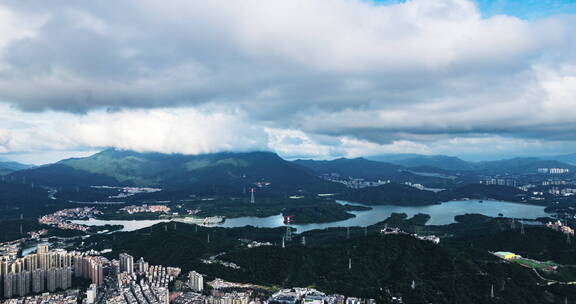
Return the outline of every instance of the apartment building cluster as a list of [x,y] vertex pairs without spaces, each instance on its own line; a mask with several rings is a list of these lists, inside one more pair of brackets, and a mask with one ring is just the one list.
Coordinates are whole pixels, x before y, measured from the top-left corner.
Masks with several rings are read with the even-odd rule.
[[114,304],[134,303],[167,304],[169,301],[169,292],[168,285],[176,279],[181,273],[181,269],[174,267],[168,267],[157,265],[150,265],[142,258],[136,261],[130,254],[121,253],[118,260],[110,262],[110,269],[108,273],[107,281],[109,282],[108,287],[114,288],[106,288],[104,293],[101,297],[101,303]]
[[174,299],[173,303],[176,304],[241,304],[258,303],[262,303],[259,301],[255,301],[251,298],[249,293],[241,292],[230,292],[224,293],[217,295],[204,295],[199,293],[193,292],[187,292],[179,295]]
[[106,269],[109,264],[109,260],[104,257],[100,256],[94,256],[86,254],[80,253],[74,253],[73,258],[74,264],[73,262],[74,276],[76,277],[88,279],[94,284],[98,287],[104,285],[104,280],[106,273]]
[[346,297],[343,295],[336,294],[332,295],[328,295],[315,289],[309,288],[293,288],[289,289],[283,289],[273,294],[267,301],[268,304],[295,304],[299,303],[316,304],[374,304],[376,303],[374,299],[365,299],[350,297]]
[[79,300],[82,299],[83,295],[80,290],[74,289],[76,290],[68,290],[63,292],[51,293],[46,293],[38,295],[29,296],[21,298],[15,299],[9,299],[2,302],[0,300],[0,303],[5,304],[50,304],[54,303],[63,304],[75,304],[79,303]]
[[0,276],[1,296],[5,298],[11,298],[17,296],[25,296],[32,293],[53,292],[59,289],[69,289],[72,285],[72,276],[73,270],[72,265],[73,255],[63,250],[48,251],[48,245],[39,245],[35,254],[31,254],[21,258],[14,259],[7,256],[2,257],[0,264]]
[[[71,288],[73,277],[88,279],[92,283],[86,294],[84,303],[89,304],[95,303],[99,298],[101,303],[115,304],[124,303],[146,303],[159,304],[168,303],[169,295],[168,284],[181,274],[180,268],[149,265],[142,257],[135,262],[133,257],[125,253],[120,254],[118,260],[110,260],[102,256],[88,253],[70,252],[61,249],[49,250],[48,245],[38,245],[36,252],[19,258],[13,252],[16,247],[11,244],[3,244],[3,253],[9,253],[0,258],[0,298],[19,298],[10,300],[5,303],[77,303],[77,292],[57,293]],[[98,298],[98,290],[104,292]],[[42,294],[42,296],[28,296],[32,294]],[[199,286],[203,285],[201,276]]]

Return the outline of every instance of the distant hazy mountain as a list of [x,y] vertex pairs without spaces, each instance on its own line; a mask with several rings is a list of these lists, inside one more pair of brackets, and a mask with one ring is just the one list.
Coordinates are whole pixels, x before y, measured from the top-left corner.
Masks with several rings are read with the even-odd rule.
[[295,160],[293,163],[311,170],[317,174],[325,174],[336,173],[343,177],[365,178],[369,179],[382,178],[390,178],[398,175],[402,167],[394,164],[368,160],[363,158],[348,159],[346,158],[337,159],[328,161],[302,160]]
[[500,173],[498,174],[507,173],[517,174],[528,173],[536,173],[538,168],[569,168],[573,173],[576,168],[566,163],[565,163],[554,160],[545,160],[533,157],[524,157],[520,158],[516,158],[501,160],[476,163],[476,170],[485,173]]
[[27,165],[12,161],[0,161],[0,175],[6,175],[13,172],[20,170],[27,169],[33,167],[32,165]]
[[456,157],[441,155],[435,155],[429,156],[425,155],[405,154],[395,154],[369,157],[369,159],[380,161],[385,161],[413,169],[417,171],[434,172],[441,172],[432,168],[436,168],[449,171],[475,171],[481,173],[494,174],[513,173],[511,174],[535,173],[538,168],[573,168],[570,162],[576,163],[576,154],[558,156],[553,159],[545,159],[533,157],[522,157],[492,161],[474,162],[469,162]]
[[539,158],[547,160],[554,160],[566,163],[572,165],[576,166],[576,153],[571,153],[573,154],[568,154],[552,156],[545,156],[539,157]]
[[376,205],[428,205],[440,202],[438,196],[433,192],[420,190],[413,187],[401,184],[391,183],[375,187],[368,187],[349,191],[339,197],[340,199],[367,204]]
[[445,170],[457,171],[466,170],[474,170],[474,163],[465,161],[457,157],[441,155],[429,155],[407,154],[390,154],[388,155],[372,156],[366,158],[373,160],[387,162],[410,168],[413,167],[433,167]]
[[56,186],[124,185],[175,187],[184,187],[195,185],[199,188],[213,186],[235,187],[239,189],[260,181],[271,182],[273,187],[292,189],[303,187],[329,187],[334,185],[322,180],[301,167],[284,160],[274,153],[266,152],[232,153],[220,153],[197,155],[165,154],[159,153],[142,153],[109,149],[88,157],[62,160],[58,163],[12,173],[9,177],[18,180],[34,181],[40,184]]

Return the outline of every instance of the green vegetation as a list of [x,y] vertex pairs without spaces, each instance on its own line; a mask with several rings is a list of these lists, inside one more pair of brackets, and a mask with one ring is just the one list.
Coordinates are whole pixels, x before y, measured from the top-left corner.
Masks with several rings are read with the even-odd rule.
[[328,174],[337,173],[341,178],[358,177],[368,179],[375,179],[392,178],[398,175],[399,171],[402,167],[388,163],[373,161],[362,158],[349,159],[343,158],[329,161],[299,160],[294,161],[295,164],[308,168],[317,174]]
[[44,185],[68,187],[68,198],[77,187],[86,187],[94,185],[117,185],[158,186],[165,188],[166,192],[147,195],[152,199],[156,197],[187,198],[192,194],[200,195],[240,193],[247,188],[253,187],[256,182],[269,182],[268,192],[284,195],[286,191],[297,191],[301,189],[322,192],[342,189],[342,186],[322,180],[305,169],[284,160],[274,153],[266,152],[232,153],[220,153],[197,155],[146,153],[109,149],[88,157],[64,160],[54,164],[13,173],[9,176],[18,179],[24,178]]
[[92,233],[96,233],[106,231],[114,231],[123,229],[124,226],[122,225],[113,225],[105,224],[107,225],[97,226],[91,226],[88,228],[88,232]]
[[249,216],[256,217],[266,217],[280,214],[293,216],[293,223],[317,223],[337,221],[355,217],[348,211],[357,211],[370,210],[370,208],[361,206],[342,205],[329,198],[316,198],[312,199],[306,198],[300,199],[279,199],[261,203],[257,203],[253,204],[239,201],[220,201],[200,202],[197,204],[188,204],[186,208],[196,208],[201,211],[196,215],[201,217],[221,215],[229,218]]
[[[25,232],[32,231],[41,229],[45,227],[37,222],[37,220],[29,219],[27,218],[22,220],[18,219],[0,219],[0,242],[9,241],[22,238],[29,236]],[[20,233],[20,225],[22,225],[22,233]]]
[[[517,228],[511,230],[511,220],[506,218],[492,218],[479,215],[464,215],[457,218],[457,223],[444,226],[424,226],[430,217],[421,213],[409,219],[405,214],[393,214],[389,219],[369,227],[333,228],[306,232],[307,247],[300,245],[299,235],[285,250],[278,246],[285,228],[265,229],[251,227],[235,228],[209,228],[179,223],[163,223],[138,231],[93,236],[85,241],[85,247],[75,244],[81,249],[96,249],[113,248],[112,256],[125,251],[137,257],[141,256],[153,263],[183,267],[184,271],[194,269],[213,277],[240,282],[249,282],[267,286],[312,286],[327,292],[335,292],[355,296],[376,298],[378,303],[388,303],[389,295],[402,296],[406,303],[559,303],[566,297],[576,299],[576,288],[567,286],[547,286],[530,268],[510,263],[506,263],[491,255],[488,251],[512,251],[527,257],[544,261],[550,260],[560,264],[574,265],[576,246],[567,243],[562,234],[543,227],[525,226],[525,235]],[[398,227],[407,232],[423,234],[432,233],[445,236],[439,246],[405,235],[382,236],[378,231],[385,226]],[[227,253],[220,258],[235,263],[242,268],[237,270],[218,265],[203,264],[199,260],[223,252]],[[266,246],[247,249],[239,239],[274,242],[276,246]],[[559,271],[547,275],[571,279],[572,269],[560,267]],[[495,299],[490,298],[491,285],[495,290]],[[348,269],[348,259],[351,259],[352,268]],[[410,288],[413,280],[416,288]]]
[[419,167],[435,167],[443,170],[460,171],[473,170],[475,166],[475,163],[468,162],[456,157],[441,155],[428,155],[406,154],[393,154],[391,155],[386,155],[373,157],[374,160],[393,163],[399,165],[410,168]]
[[297,206],[289,206],[283,211],[283,215],[293,216],[292,222],[297,224],[330,222],[343,220],[355,217],[355,215],[347,211],[366,211],[372,209],[368,207],[347,205],[342,205],[332,201],[328,201],[310,205],[304,205],[300,204]]
[[[284,249],[277,247],[262,247],[230,253],[225,258],[236,263],[242,268],[241,273],[245,281],[286,286],[313,286],[329,292],[338,292],[350,295],[376,298],[378,303],[387,303],[387,292],[393,295],[402,295],[406,303],[544,303],[543,288],[537,286],[537,280],[528,269],[507,264],[494,263],[492,258],[486,253],[480,260],[473,259],[466,253],[454,254],[447,249],[428,242],[423,242],[409,236],[387,236],[371,235],[365,238],[358,238],[328,245],[304,247],[294,246]],[[507,292],[498,292],[498,300],[490,300],[489,295],[491,285],[500,286],[505,279]],[[410,287],[412,281],[416,284],[415,290]],[[507,279],[503,278],[502,273],[507,274]],[[352,267],[348,268],[350,258]]]
[[126,212],[122,211],[113,211],[111,212],[106,212],[102,215],[98,215],[96,218],[100,220],[154,220],[158,219],[162,217],[166,217],[166,215],[162,213],[149,213],[147,212],[130,214]]
[[495,185],[474,184],[470,184],[461,187],[440,192],[438,195],[444,201],[463,198],[480,199],[491,199],[514,202],[521,201],[526,196],[525,192],[514,187]]
[[30,168],[33,166],[22,164],[17,162],[9,161],[0,161],[0,176],[6,175],[13,172],[25,169]]
[[[116,256],[120,252],[127,252],[137,257],[143,256],[147,260],[153,264],[158,264],[182,267],[185,271],[194,269],[207,270],[219,266],[204,265],[198,259],[203,258],[223,252],[241,245],[240,239],[247,239],[276,242],[280,240],[282,234],[285,230],[284,228],[266,229],[260,229],[252,227],[236,228],[210,228],[174,222],[156,224],[155,226],[132,232],[118,232],[111,235],[95,235],[84,241],[84,246],[80,246],[80,239],[73,245],[79,249],[93,249],[102,250],[106,248],[111,248],[115,251],[110,256]],[[207,241],[210,234],[210,242]]]
[[522,258],[519,258],[511,260],[511,262],[515,263],[541,271],[549,271],[555,267],[559,266],[559,265],[551,261],[542,261],[544,262],[528,259]]
[[230,218],[249,216],[256,217],[266,217],[280,214],[287,204],[280,203],[276,204],[257,203],[253,204],[240,202],[227,202],[223,203],[204,203],[194,206],[200,210],[202,210],[196,215],[201,217],[214,216],[218,215]]
[[419,190],[413,187],[405,185],[393,183],[390,183],[375,187],[368,187],[360,189],[351,190],[338,196],[339,199],[373,205],[402,205],[406,206],[419,205],[428,205],[438,203],[441,201],[434,192]]
[[553,272],[541,272],[542,276],[548,279],[549,279],[561,282],[576,282],[576,266],[560,266]]
[[369,187],[352,190],[341,194],[337,197],[340,199],[374,205],[389,205],[412,206],[427,205],[454,200],[466,198],[477,199],[492,199],[515,202],[521,201],[526,196],[525,192],[513,187],[494,185],[470,184],[436,193],[431,191],[420,190],[407,185],[392,183],[374,187]]

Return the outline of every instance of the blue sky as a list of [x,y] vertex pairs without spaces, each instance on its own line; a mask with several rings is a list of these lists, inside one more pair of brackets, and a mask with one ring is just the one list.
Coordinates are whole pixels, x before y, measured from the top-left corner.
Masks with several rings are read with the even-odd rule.
[[[484,16],[488,17],[501,14],[512,15],[524,19],[536,19],[553,15],[564,14],[572,14],[576,13],[576,0],[476,0],[476,1]],[[375,0],[376,2],[385,3],[394,3],[405,2],[402,0]]]
[[506,14],[516,16],[525,19],[532,19],[544,17],[552,15],[563,14],[571,14],[576,13],[576,1],[572,0],[490,0],[477,0],[478,4],[484,15],[489,16],[501,14]]

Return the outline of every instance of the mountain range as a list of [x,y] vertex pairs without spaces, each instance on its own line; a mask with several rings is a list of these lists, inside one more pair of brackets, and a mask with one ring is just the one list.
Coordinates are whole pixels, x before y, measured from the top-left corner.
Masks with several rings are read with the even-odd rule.
[[370,179],[392,178],[397,176],[404,168],[399,165],[389,163],[370,160],[363,158],[356,158],[352,159],[342,158],[341,158],[330,161],[324,160],[320,161],[308,160],[295,160],[293,163],[311,170],[317,174],[330,174],[335,173],[344,177],[360,177]]
[[[467,162],[456,157],[444,156],[403,155],[386,156],[390,162],[386,162],[363,158],[326,160],[302,160],[288,161],[271,152],[228,152],[194,155],[146,153],[113,149],[108,149],[87,157],[66,159],[52,164],[31,168],[25,165],[10,162],[6,167],[3,179],[7,181],[73,189],[98,185],[160,187],[167,191],[201,194],[211,189],[212,193],[245,193],[250,187],[261,187],[260,192],[270,192],[287,194],[296,191],[305,191],[317,193],[327,193],[344,192],[344,185],[322,179],[320,175],[336,173],[343,178],[362,178],[370,180],[388,179],[398,183],[408,182],[425,184],[428,188],[451,189],[470,184],[477,184],[481,175],[536,174],[538,168],[547,167],[569,168],[574,175],[576,167],[559,161],[536,158],[514,158],[505,160],[478,162]],[[396,187],[385,192],[406,192]],[[380,194],[369,193],[368,197],[380,197]],[[413,194],[419,200],[420,193]]]
[[17,162],[11,161],[0,161],[0,176],[6,175],[13,172],[30,168],[34,167],[31,165],[22,164]]
[[538,158],[540,158],[549,160],[553,160],[565,163],[576,166],[576,153],[571,153],[573,154],[568,154],[552,156],[543,156]]
[[338,188],[334,184],[321,179],[307,170],[283,159],[274,153],[268,152],[258,152],[236,153],[230,152],[196,155],[145,153],[112,149],[108,149],[88,157],[67,159],[56,163],[11,173],[7,178],[18,181],[27,181],[50,186],[70,186],[83,187],[95,185],[160,187],[174,189],[189,187],[201,188],[224,187],[240,190],[250,187],[259,182],[276,189],[295,190],[301,188],[316,188],[320,191]]
[[439,155],[398,154],[375,156],[371,156],[366,158],[375,161],[386,162],[409,168],[421,168],[423,167],[436,168],[448,171],[473,171],[496,174],[503,173],[515,173],[513,174],[535,172],[539,168],[563,168],[574,169],[576,164],[576,154],[571,154],[548,157],[519,157],[507,159],[491,161],[469,162],[453,156]]
[[461,170],[473,170],[475,167],[475,163],[465,161],[457,157],[441,155],[430,155],[408,154],[390,154],[386,155],[366,157],[371,160],[383,162],[387,162],[406,167],[422,167],[422,166],[439,168],[440,169],[456,171]]

